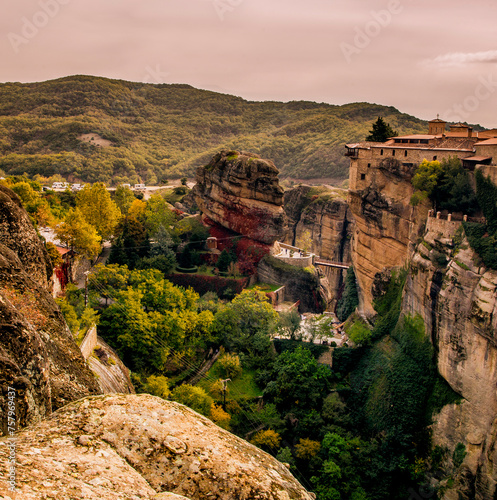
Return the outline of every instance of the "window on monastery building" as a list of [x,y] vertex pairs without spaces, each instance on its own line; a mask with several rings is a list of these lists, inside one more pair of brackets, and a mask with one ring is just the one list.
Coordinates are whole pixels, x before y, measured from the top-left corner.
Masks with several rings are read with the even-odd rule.
[[437,155],[433,156],[433,160],[437,160],[437,156],[435,156]]
[[380,150],[380,155],[383,155],[383,149]]
[[371,165],[369,162],[367,166],[368,166],[369,169],[371,166]]
[[407,157],[408,153],[406,149],[404,152],[404,156]]
[[395,156],[396,151],[394,150],[392,150],[392,156]]
[[366,174],[361,174],[360,177],[361,180],[365,180],[366,176]]

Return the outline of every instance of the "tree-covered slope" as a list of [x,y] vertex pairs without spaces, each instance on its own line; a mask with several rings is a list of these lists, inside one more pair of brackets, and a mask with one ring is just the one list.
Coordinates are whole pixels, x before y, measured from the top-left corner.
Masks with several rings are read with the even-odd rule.
[[[8,174],[52,175],[58,173],[73,180],[117,182],[136,182],[140,179],[148,183],[158,182],[163,179],[192,174],[197,166],[204,164],[221,148],[252,151],[274,161],[284,177],[308,179],[317,178],[345,179],[348,175],[348,161],[343,155],[345,142],[364,140],[377,117],[381,116],[399,133],[426,132],[426,122],[400,112],[394,108],[365,103],[356,103],[339,106],[304,101],[282,102],[249,102],[239,97],[196,89],[188,85],[144,84],[86,76],[73,76],[45,82],[25,84],[15,83],[0,84],[0,168]],[[96,140],[87,142],[78,138],[89,133]],[[110,141],[98,146],[99,139]]]

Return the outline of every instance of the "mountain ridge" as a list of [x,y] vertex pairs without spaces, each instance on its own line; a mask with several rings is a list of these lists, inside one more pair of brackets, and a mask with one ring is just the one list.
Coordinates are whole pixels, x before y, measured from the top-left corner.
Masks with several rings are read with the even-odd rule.
[[[153,184],[165,179],[193,175],[197,167],[206,164],[221,148],[251,151],[274,161],[283,178],[304,179],[328,178],[340,183],[348,177],[348,162],[343,156],[343,145],[347,142],[364,139],[376,118],[381,115],[400,133],[424,132],[427,122],[400,112],[394,107],[365,103],[338,105],[308,101],[249,101],[240,97],[195,88],[187,84],[148,84],[81,75],[76,75],[43,82],[23,83],[9,82],[0,84],[0,168],[7,174],[51,175],[59,174],[71,180],[114,182],[143,182]],[[79,138],[84,134],[96,134],[113,145],[103,148]]]

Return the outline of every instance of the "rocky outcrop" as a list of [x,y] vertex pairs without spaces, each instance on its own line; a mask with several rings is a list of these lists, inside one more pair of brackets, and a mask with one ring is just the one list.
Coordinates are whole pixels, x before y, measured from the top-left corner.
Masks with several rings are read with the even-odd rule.
[[[348,206],[346,191],[336,188],[313,187],[303,185],[285,192],[284,199],[284,207],[287,218],[288,228],[285,242],[297,246],[301,237],[306,233],[311,237],[312,243],[311,252],[327,260],[335,262],[351,263],[351,244],[355,226],[354,219]],[[339,296],[347,270],[330,267],[320,266],[320,270],[327,279],[329,291],[328,296],[329,307],[334,307]]]
[[413,167],[406,167],[396,160],[391,158],[381,162],[379,168],[370,168],[371,183],[365,190],[349,191],[349,205],[356,223],[352,252],[352,260],[360,290],[360,302],[359,309],[367,315],[374,315],[372,289],[375,276],[386,268],[391,268],[404,265],[413,249],[414,244],[422,233],[429,206],[422,204],[414,207],[409,204],[414,190],[410,181],[413,174]]
[[[310,500],[310,496],[291,474],[288,469],[268,454],[217,426],[206,418],[179,404],[148,395],[131,396],[116,395],[87,398],[70,404],[53,414],[51,418],[21,432],[18,436],[16,446],[17,462],[16,479],[19,497],[25,500],[82,498],[103,500],[130,499],[168,499],[180,495],[193,500],[213,499]],[[4,478],[7,474],[9,451],[6,442],[0,442],[0,469]],[[7,481],[1,481],[0,494],[8,498]]]
[[330,294],[330,289],[329,284],[326,278],[320,275],[318,271],[310,268],[302,269],[289,265],[274,257],[267,255],[258,263],[258,278],[260,282],[277,285],[285,285],[284,296],[284,300],[289,301],[294,303],[300,300],[299,311],[304,312],[323,312],[327,306]]
[[196,203],[203,215],[224,227],[255,240],[268,244],[272,244],[284,235],[283,189],[278,184],[278,171],[271,161],[261,159],[256,155],[250,153],[234,151],[222,151],[215,155],[209,164],[197,170],[194,192]]
[[44,246],[40,244],[39,239],[29,217],[23,208],[20,200],[14,192],[0,184],[0,242],[15,253],[23,265],[25,271],[37,284],[48,289],[50,279],[53,271],[50,259]]
[[124,364],[114,350],[99,337],[97,337],[97,343],[91,356],[89,356],[87,361],[91,370],[97,377],[98,384],[102,393],[107,394],[117,393],[126,394],[134,394],[135,390],[130,378],[130,371]]
[[47,280],[51,273],[51,266],[46,258],[46,252],[31,223],[27,213],[21,208],[17,195],[2,186],[0,193],[0,291],[0,376],[3,389],[0,398],[0,417],[2,424],[2,433],[6,432],[7,386],[16,389],[16,401],[17,425],[21,427],[37,421],[69,402],[91,394],[99,394],[99,389],[95,378],[88,368],[59,310],[47,288]]
[[285,192],[284,199],[284,207],[289,229],[287,233],[286,242],[292,245],[296,245],[301,234],[308,230],[312,240],[312,247],[311,252],[323,258],[336,262],[350,262],[351,256],[351,240],[354,233],[354,221],[347,202],[347,192],[337,188],[317,191],[314,193],[315,188],[308,186],[301,186]]
[[448,448],[450,457],[458,443],[465,445],[467,454],[459,470],[454,487],[448,490],[443,498],[447,500],[476,499],[489,500],[494,499],[497,491],[497,395],[495,389],[497,382],[497,272],[481,267],[477,258],[465,238],[455,252],[450,232],[454,235],[458,224],[430,219],[427,224],[428,231],[412,258],[403,301],[403,312],[422,316],[436,351],[437,366],[441,375],[462,398],[460,403],[445,406],[437,417],[433,426],[433,444]]

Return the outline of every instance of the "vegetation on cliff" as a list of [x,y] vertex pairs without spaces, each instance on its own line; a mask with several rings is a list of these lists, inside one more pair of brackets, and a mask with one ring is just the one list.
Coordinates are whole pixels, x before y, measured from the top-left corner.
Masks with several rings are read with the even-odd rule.
[[57,174],[73,179],[118,183],[143,181],[149,184],[157,184],[166,178],[192,176],[196,167],[205,164],[220,148],[249,150],[273,160],[285,177],[346,179],[349,163],[343,156],[343,146],[346,142],[363,139],[375,118],[380,114],[402,132],[422,132],[426,127],[425,122],[398,112],[395,108],[363,103],[336,106],[303,101],[286,103],[270,102],[250,102],[234,96],[196,89],[188,85],[158,85],[128,82],[88,76],[74,76],[40,83],[0,83],[0,168],[8,174],[50,175]]
[[471,185],[469,172],[463,168],[460,160],[455,156],[441,162],[435,160],[431,161],[424,160],[418,167],[412,180],[413,187],[417,190],[410,201],[414,206],[424,199],[429,198],[432,202],[436,211],[441,210],[446,210],[450,212],[461,212],[468,215],[472,215],[479,210],[478,202],[473,188]]
[[486,220],[486,224],[467,222],[464,223],[464,230],[469,242],[471,246],[481,258],[485,266],[491,269],[497,269],[497,188],[489,178],[484,176],[480,170],[475,173],[477,189],[477,198]]

